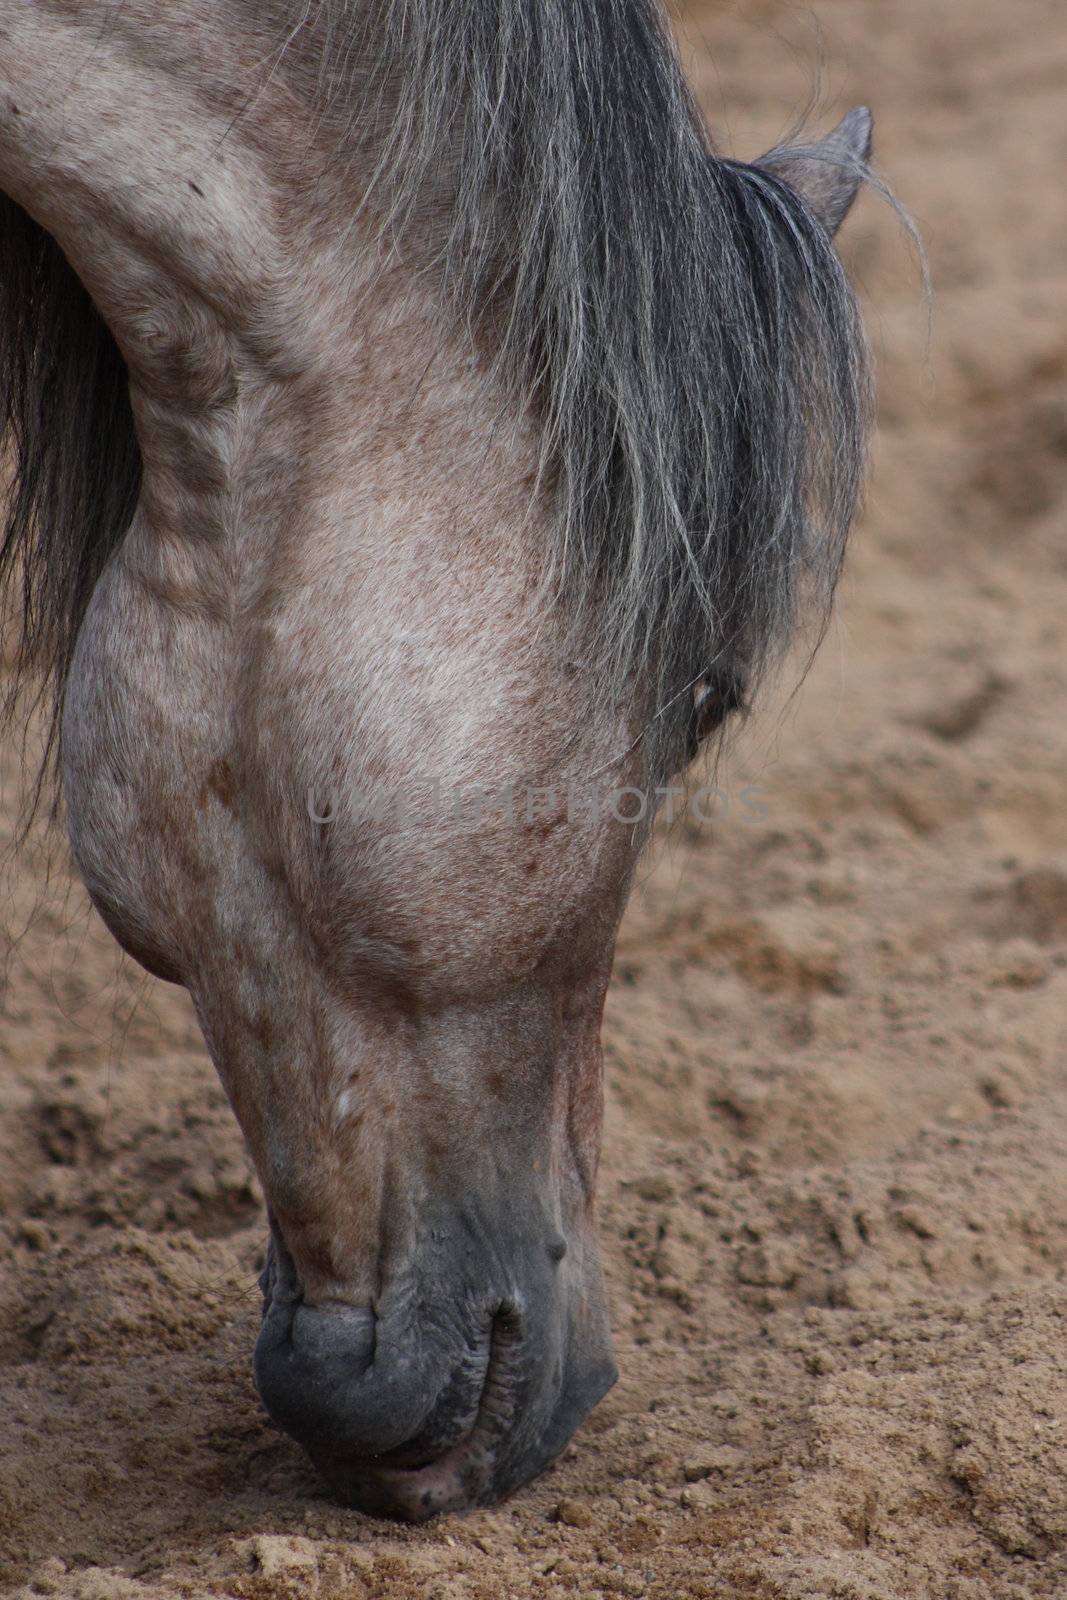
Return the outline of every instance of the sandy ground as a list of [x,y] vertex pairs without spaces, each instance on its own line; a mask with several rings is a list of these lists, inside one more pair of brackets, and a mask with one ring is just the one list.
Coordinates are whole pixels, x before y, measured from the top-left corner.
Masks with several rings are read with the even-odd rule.
[[[299,1452],[263,1419],[248,1376],[263,1225],[261,1199],[184,998],[125,964],[62,870],[24,852],[5,889],[0,1045],[0,1591],[125,1600],[200,1596],[473,1599],[598,1596],[995,1600],[1067,1594],[1067,836],[1063,811],[1067,587],[1067,122],[1067,16],[1059,0],[983,8],[952,0],[814,0],[813,10],[755,0],[690,11],[685,57],[723,140],[746,156],[773,142],[805,99],[820,56],[827,116],[860,99],[876,107],[880,161],[924,230],[938,299],[928,360],[919,287],[893,218],[868,197],[849,222],[842,245],[867,300],[880,369],[881,423],[869,508],[857,535],[836,625],[799,699],[766,708],[722,774],[728,813],[712,826],[681,825],[651,858],[624,928],[607,1022],[608,1102],[601,1214],[622,1378],[558,1465],[503,1507],[412,1532],[331,1505]],[[15,751],[3,755],[8,825],[13,814]]]

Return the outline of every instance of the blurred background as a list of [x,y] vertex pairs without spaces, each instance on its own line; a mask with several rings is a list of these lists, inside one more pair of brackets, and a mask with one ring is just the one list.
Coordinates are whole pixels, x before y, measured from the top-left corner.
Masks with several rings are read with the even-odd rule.
[[[930,321],[913,252],[888,206],[861,196],[839,241],[863,300],[876,361],[880,410],[867,509],[856,531],[835,622],[801,690],[789,673],[715,774],[711,823],[683,822],[652,851],[623,931],[607,1021],[607,1112],[600,1208],[623,1378],[560,1463],[505,1507],[412,1533],[331,1507],[297,1451],[262,1422],[246,1368],[258,1314],[254,1281],[264,1230],[259,1193],[184,998],[126,964],[62,871],[29,848],[7,878],[0,1008],[0,1573],[36,1573],[36,1592],[135,1599],[158,1595],[685,1596],[981,1600],[1067,1593],[1067,832],[1064,773],[1067,762],[1067,16],[1058,0],[980,7],[961,0],[750,0],[687,5],[677,20],[682,58],[724,153],[752,159],[806,117],[819,133],[859,101],[874,109],[876,162],[922,233],[934,289]],[[6,827],[13,827],[17,749],[2,752]]]

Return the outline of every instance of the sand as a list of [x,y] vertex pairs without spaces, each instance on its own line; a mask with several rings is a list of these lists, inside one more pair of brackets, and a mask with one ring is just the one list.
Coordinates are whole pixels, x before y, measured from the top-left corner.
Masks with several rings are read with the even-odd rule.
[[[994,1600],[1067,1594],[1067,834],[1064,811],[1067,572],[1067,135],[1063,118],[1067,17],[1059,0],[981,8],[953,0],[816,0],[812,10],[756,0],[687,13],[685,58],[723,141],[748,156],[780,136],[823,62],[823,122],[860,99],[876,108],[879,159],[925,234],[937,297],[929,351],[918,280],[891,214],[868,196],[848,222],[841,247],[862,288],[880,368],[880,429],[868,508],[856,535],[836,623],[800,696],[766,704],[719,775],[727,815],[657,842],[624,926],[606,1026],[609,1083],[600,1212],[622,1378],[553,1469],[502,1507],[408,1531],[334,1506],[294,1446],[264,1420],[248,1375],[264,1229],[262,1201],[184,997],[124,963],[62,865],[24,851],[7,881],[0,1028],[0,1591],[95,1600],[408,1596],[471,1600],[598,1596]],[[15,816],[15,750],[4,751],[5,828]]]

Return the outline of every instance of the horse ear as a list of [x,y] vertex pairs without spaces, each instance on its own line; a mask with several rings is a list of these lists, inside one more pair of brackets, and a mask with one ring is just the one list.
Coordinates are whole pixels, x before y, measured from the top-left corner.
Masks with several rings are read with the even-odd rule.
[[869,110],[863,106],[852,109],[825,138],[811,145],[779,148],[760,158],[756,165],[765,168],[784,181],[799,195],[832,235],[836,232],[846,215],[865,176],[872,148],[872,118]]

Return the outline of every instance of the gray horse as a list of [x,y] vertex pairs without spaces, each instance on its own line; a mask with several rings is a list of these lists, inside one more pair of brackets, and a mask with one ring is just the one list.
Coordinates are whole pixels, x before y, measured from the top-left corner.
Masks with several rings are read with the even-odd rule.
[[123,947],[155,976],[186,986],[268,1197],[271,1238],[255,1372],[264,1403],[349,1501],[413,1519],[495,1499],[544,1467],[614,1380],[593,1213],[602,1106],[600,1026],[615,934],[659,792],[752,692],[805,609],[824,618],[861,481],[869,396],[858,313],[830,240],[866,173],[870,120],[856,110],[824,141],[739,165],[713,152],[652,0],[172,0],[0,0],[0,383],[14,476],[1,568],[17,630],[15,683],[53,694],[51,758],[39,781],[59,776],[76,860],[96,908]]

